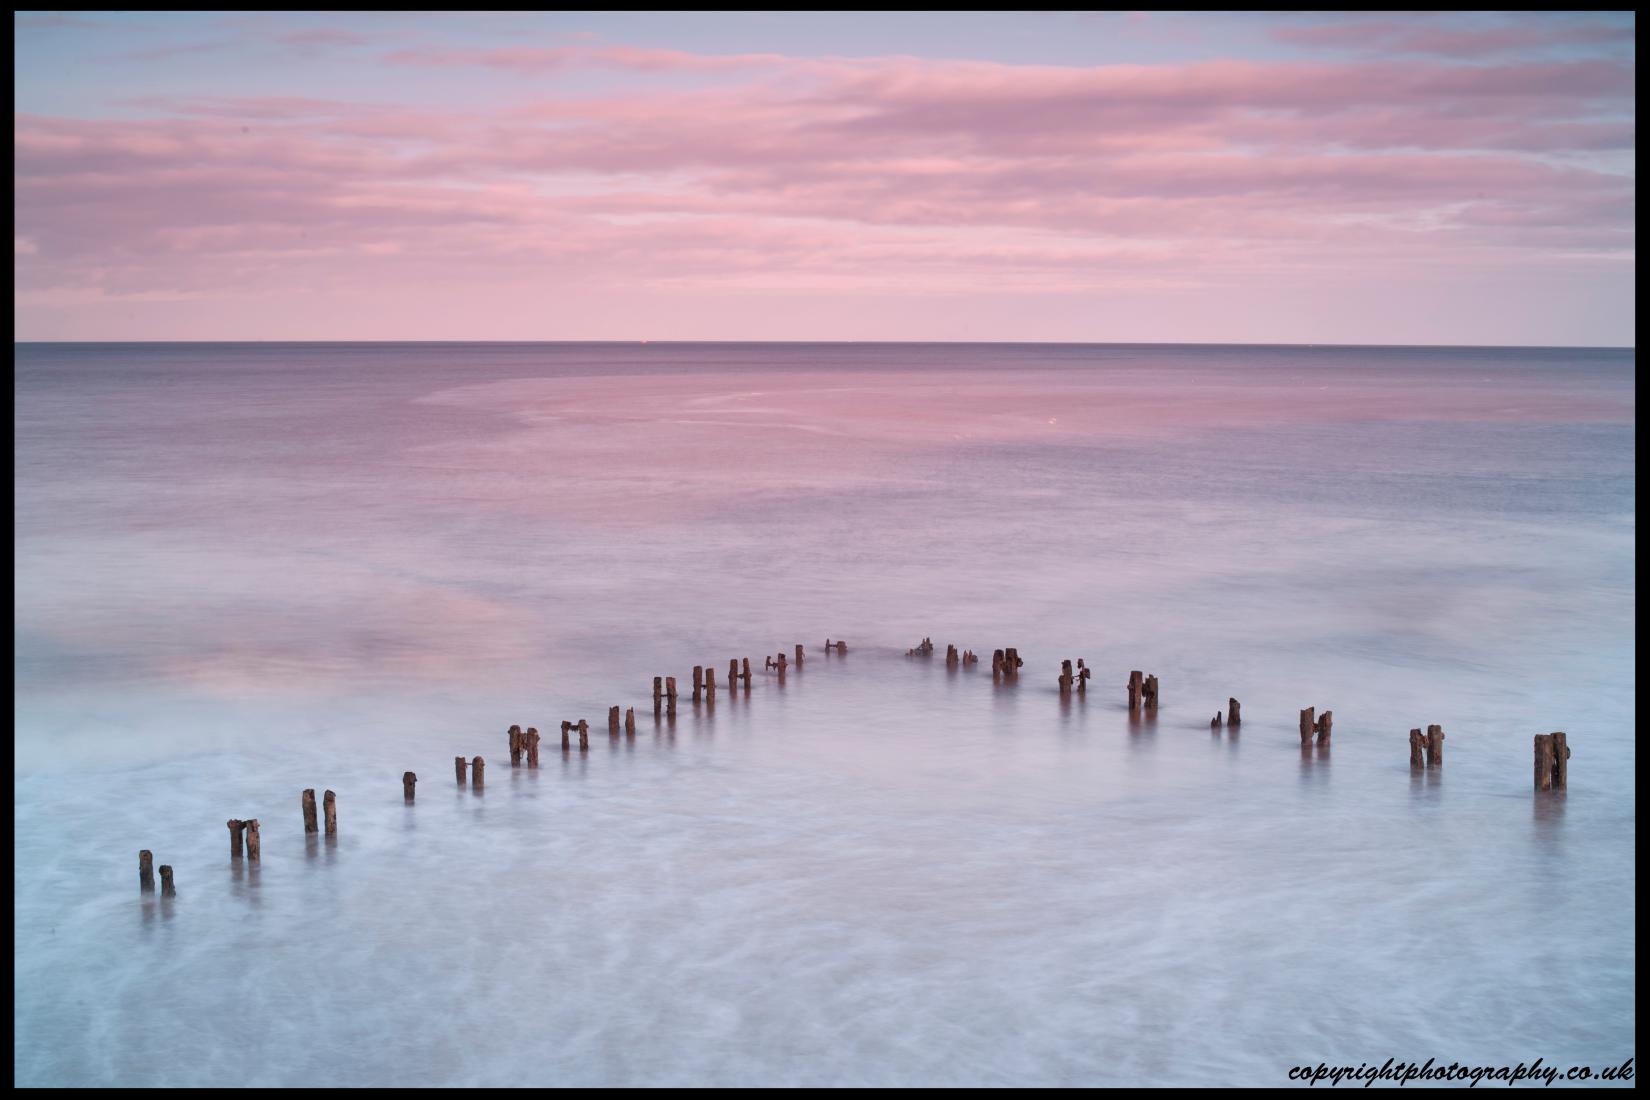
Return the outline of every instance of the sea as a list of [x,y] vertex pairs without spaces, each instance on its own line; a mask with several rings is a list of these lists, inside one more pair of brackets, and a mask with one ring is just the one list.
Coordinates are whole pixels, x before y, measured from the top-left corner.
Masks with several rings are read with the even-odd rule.
[[[1302,1067],[1588,1068],[1592,1084],[1635,1054],[1635,356],[1632,349],[1039,344],[151,343],[14,345],[14,1083],[19,1086],[1291,1086]],[[1566,791],[1534,791],[1532,738],[1560,730],[1572,750]],[[337,836],[305,834],[304,790],[336,792]],[[1409,730],[1443,728],[1443,764],[1411,769]],[[174,869],[175,897],[140,892],[138,850]],[[231,858],[229,819],[260,820],[261,860]],[[540,767],[510,766],[509,726],[541,732]],[[1158,708],[1131,713],[1125,684],[1134,670],[1159,678]],[[1334,713],[1330,743],[1301,747],[1300,710]],[[652,683],[668,675],[680,686],[676,719],[654,716]],[[1093,669],[1082,693],[1060,694],[1062,660]],[[1012,680],[992,675],[992,652],[1013,646],[1024,663]],[[716,671],[715,701],[691,701],[693,666]],[[458,784],[456,756],[486,759],[482,787]],[[561,722],[583,720],[590,747],[561,750]],[[612,706],[635,709],[635,736],[608,734]],[[729,691],[727,662],[749,657],[750,683]],[[1210,727],[1236,697],[1242,726]],[[980,661],[948,667],[951,644]]]

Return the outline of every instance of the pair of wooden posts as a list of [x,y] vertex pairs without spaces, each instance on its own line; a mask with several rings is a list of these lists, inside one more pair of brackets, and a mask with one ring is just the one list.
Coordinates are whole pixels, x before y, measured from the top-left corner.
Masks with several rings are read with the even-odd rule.
[[245,846],[245,858],[252,862],[260,862],[261,845],[258,820],[252,819],[243,821],[239,819],[230,819],[227,823],[230,835],[230,847],[232,859],[242,858],[243,837]]
[[692,673],[693,689],[692,702],[696,704],[700,703],[702,698],[707,703],[714,702],[716,686],[714,668],[707,669],[703,666],[694,666]]
[[839,640],[833,643],[828,637],[823,645],[828,656],[834,651],[840,656],[845,656],[847,649],[846,641]]
[[561,722],[561,747],[564,754],[571,751],[570,733],[576,728],[579,738],[579,750],[586,753],[589,749],[588,736],[588,720],[581,719],[576,724],[565,720]]
[[660,717],[662,707],[665,715],[672,719],[676,718],[677,689],[675,677],[657,677],[653,677],[653,694],[654,714],[656,718]]
[[978,657],[970,650],[959,652],[954,645],[947,645],[946,663],[948,667],[956,667],[960,665],[968,665],[977,663]]
[[1158,678],[1154,675],[1147,676],[1138,670],[1133,670],[1130,674],[1127,686],[1129,710],[1135,712],[1144,709],[1155,711],[1159,704]]
[[1567,744],[1567,737],[1563,731],[1534,736],[1534,788],[1538,791],[1566,789],[1568,765],[1571,752]]
[[[155,882],[152,852],[148,850],[140,850],[139,857],[140,889],[142,893],[153,893],[155,889]],[[169,865],[162,865],[158,868],[161,882],[161,893],[163,897],[172,897],[176,894],[173,876],[173,868]]]
[[1330,742],[1332,729],[1332,711],[1326,711],[1320,716],[1315,717],[1315,708],[1304,708],[1300,713],[1299,731],[1303,747],[1310,745],[1315,734],[1317,744],[1322,747]]
[[[302,804],[305,834],[313,834],[318,832],[315,791],[307,788],[302,795]],[[325,832],[326,836],[337,836],[336,797],[334,791],[328,790],[324,792],[322,809],[324,814]]]
[[[478,789],[484,787],[484,758],[478,755],[469,765],[472,777],[471,784],[473,788]],[[466,758],[458,755],[455,759],[455,772],[458,786],[462,788],[466,783],[466,771],[467,763]]]
[[[620,707],[614,706],[609,709],[608,724],[610,739],[617,739],[620,734]],[[634,708],[628,708],[624,711],[623,722],[624,732],[627,737],[634,738],[635,734]]]
[[782,650],[774,657],[769,657],[765,659],[764,670],[776,670],[781,684],[784,680],[787,669],[787,656]]
[[1008,679],[1017,678],[1019,668],[1023,666],[1023,661],[1019,656],[1016,648],[995,649],[993,656],[993,676]]
[[917,646],[907,651],[907,656],[928,655],[932,653],[934,648],[931,638],[925,637]]
[[1062,660],[1062,671],[1058,681],[1061,696],[1069,696],[1074,690],[1080,694],[1086,694],[1086,683],[1093,671],[1085,665],[1084,659],[1078,658],[1074,672],[1072,660]]
[[[741,672],[739,659],[730,659],[728,674],[728,682],[730,691],[738,681],[742,679],[744,690],[748,693],[751,688],[751,671],[750,660],[748,657],[743,659]],[[798,663],[800,664],[802,646],[797,646],[798,654]]]
[[[1238,727],[1241,723],[1239,701],[1234,698],[1229,698],[1226,725],[1230,727]],[[1211,728],[1222,728],[1222,716],[1218,711],[1210,723]]]
[[1442,744],[1445,736],[1440,725],[1428,725],[1424,734],[1418,727],[1409,731],[1410,764],[1412,768],[1437,767],[1443,764]]
[[528,727],[525,731],[518,725],[512,725],[508,732],[511,767],[520,767],[524,755],[529,768],[537,768],[539,763],[538,748],[541,738],[535,727]]

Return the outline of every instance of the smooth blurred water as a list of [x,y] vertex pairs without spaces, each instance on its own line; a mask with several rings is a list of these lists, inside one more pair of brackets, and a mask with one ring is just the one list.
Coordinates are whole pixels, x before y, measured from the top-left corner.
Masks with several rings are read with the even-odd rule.
[[[1634,1053],[1634,392],[1632,351],[956,345],[244,345],[17,345],[15,352],[15,1084],[22,1085],[1284,1084],[1293,1065],[1400,1060],[1614,1066]],[[803,642],[807,665],[656,725],[650,680],[778,651]],[[1574,751],[1567,795],[1531,793],[1531,735],[1565,729]],[[303,787],[338,791],[340,838],[306,844],[298,804]],[[1154,721],[1131,722],[1122,688],[1131,668],[1158,674],[1164,702]],[[1443,770],[1410,774],[1406,731],[1437,722],[1447,731]],[[504,730],[516,722],[545,732],[543,767],[511,771]],[[177,868],[177,899],[139,898],[136,850]],[[225,820],[262,820],[262,866],[231,865]],[[1307,705],[1335,711],[1333,748],[1301,752],[1296,713]],[[1058,698],[1058,662],[1083,656],[1097,672],[1085,699]],[[989,652],[1011,644],[1027,662],[1017,686],[993,686]],[[456,789],[452,757],[487,757],[484,792]],[[591,752],[561,756],[560,720],[591,720]],[[636,706],[638,737],[609,743],[606,708]],[[1229,694],[1243,700],[1241,733],[1210,732]],[[983,653],[983,670],[947,671],[946,643]],[[400,775],[420,776],[417,804],[402,805]],[[903,656],[930,635],[935,659]]]

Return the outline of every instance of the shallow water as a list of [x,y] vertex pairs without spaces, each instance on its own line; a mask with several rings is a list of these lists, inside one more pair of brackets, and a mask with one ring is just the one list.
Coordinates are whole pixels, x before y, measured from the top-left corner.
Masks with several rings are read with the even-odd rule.
[[[1284,1084],[1293,1065],[1401,1060],[1613,1066],[1634,1053],[1634,382],[1630,350],[882,345],[23,345],[16,347],[16,1084]],[[650,679],[751,656],[753,688],[655,723]],[[1562,728],[1574,749],[1567,795],[1532,795],[1530,736]],[[338,791],[341,837],[305,844],[298,802],[303,787]],[[1448,732],[1443,770],[1410,775],[1406,731],[1437,722]],[[1164,701],[1153,721],[1130,721],[1122,687],[1131,668],[1158,674]],[[177,869],[177,899],[140,899],[134,863],[138,847]],[[543,767],[512,772],[503,730],[516,722],[545,732]],[[224,820],[262,820],[262,866],[231,865]],[[903,655],[923,635],[983,653],[984,672]],[[1296,713],[1307,705],[1335,711],[1333,748],[1301,753]],[[1058,662],[1083,656],[1097,671],[1086,698],[1061,702]],[[993,685],[989,652],[1011,644],[1027,662],[1016,686]],[[780,685],[761,659],[801,641],[810,657]],[[456,789],[452,757],[488,758],[483,792]],[[559,721],[590,719],[591,751],[561,756]],[[1231,694],[1243,700],[1242,732],[1213,735],[1207,722]],[[638,737],[608,741],[611,704],[638,708]],[[419,774],[418,802],[402,805],[400,775]]]

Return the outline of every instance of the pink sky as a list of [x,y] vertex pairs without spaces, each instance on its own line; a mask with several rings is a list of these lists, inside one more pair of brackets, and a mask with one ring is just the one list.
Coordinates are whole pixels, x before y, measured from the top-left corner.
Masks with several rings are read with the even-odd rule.
[[818,339],[1633,344],[1635,103],[1632,17],[1307,17],[1234,23],[1229,46],[1191,15],[1093,24],[1092,64],[1075,32],[995,46],[984,23],[975,57],[879,52],[869,16],[862,50],[813,51],[781,22],[762,40],[725,16],[724,49],[705,49],[702,34],[627,20],[628,42],[570,25],[453,27],[432,16],[325,25],[325,17],[175,17],[112,28],[95,17],[17,16],[15,310],[18,339]]

